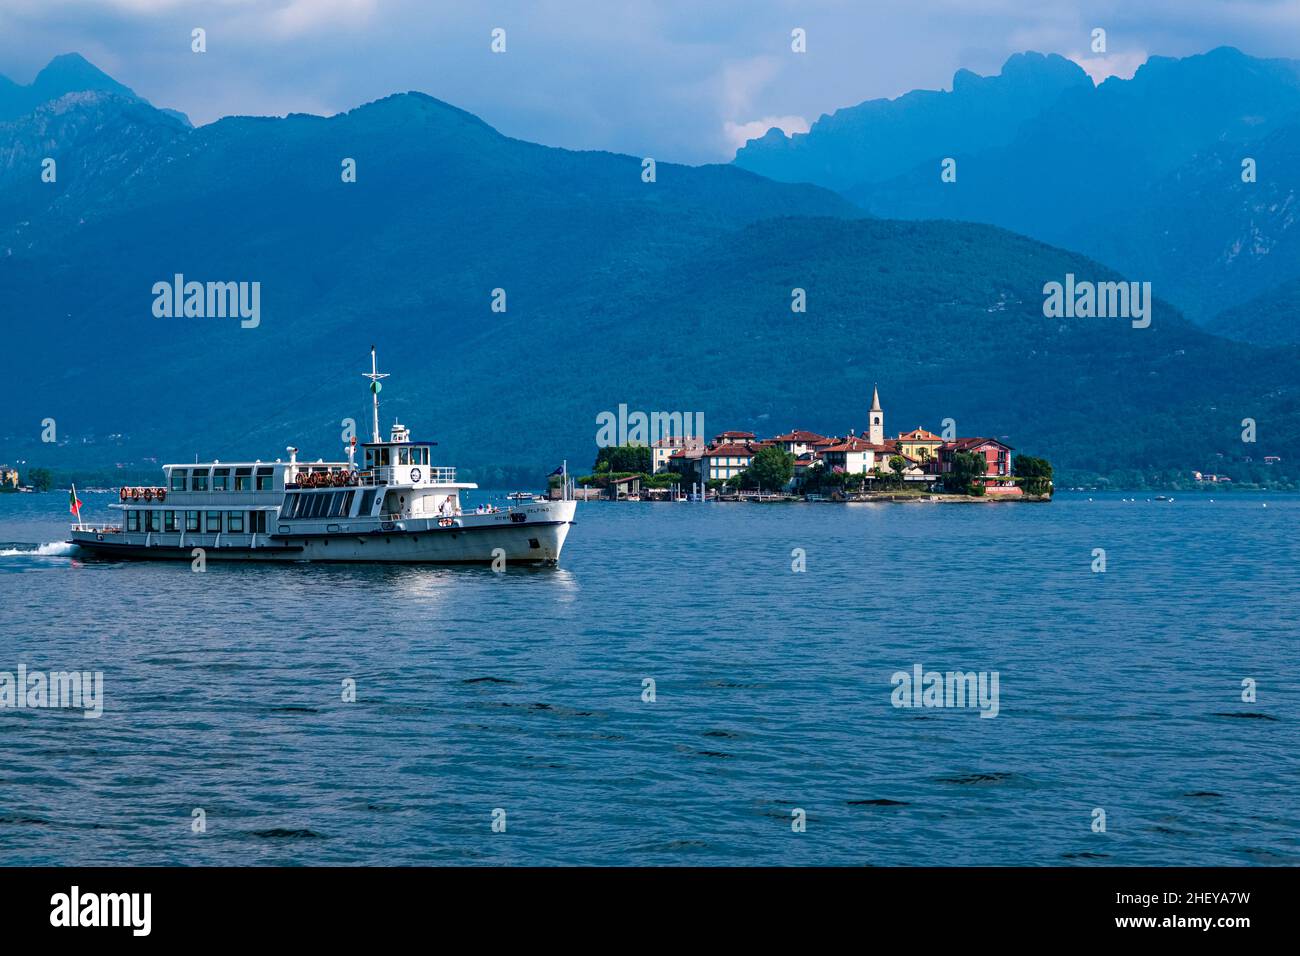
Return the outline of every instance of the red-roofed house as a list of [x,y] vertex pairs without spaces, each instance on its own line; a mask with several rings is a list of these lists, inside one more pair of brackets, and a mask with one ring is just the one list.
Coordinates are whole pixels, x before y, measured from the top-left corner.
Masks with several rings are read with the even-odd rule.
[[713,445],[736,444],[743,444],[753,442],[757,439],[754,433],[739,431],[725,431],[714,437],[712,443]]
[[705,449],[700,446],[689,446],[675,450],[669,457],[666,466],[668,470],[682,476],[684,480],[694,481],[699,480],[701,473],[701,463]]
[[706,481],[715,480],[728,480],[748,468],[757,450],[752,444],[746,443],[725,442],[716,444],[704,450],[700,460],[702,478]]
[[874,448],[870,443],[860,438],[850,436],[820,450],[820,456],[827,468],[834,472],[857,474],[869,472],[873,466],[874,458]]
[[674,454],[679,451],[694,450],[703,450],[703,441],[700,437],[688,436],[669,436],[656,441],[651,445],[652,461],[652,472],[657,474],[665,470]]
[[947,473],[951,471],[954,456],[959,452],[967,452],[982,456],[986,459],[985,486],[1014,485],[1011,481],[1011,457],[1012,447],[996,439],[981,437],[959,438],[954,441],[945,443],[940,450],[940,473]]
[[768,442],[779,445],[783,450],[797,457],[806,453],[833,444],[833,439],[805,430],[796,430],[772,437]]

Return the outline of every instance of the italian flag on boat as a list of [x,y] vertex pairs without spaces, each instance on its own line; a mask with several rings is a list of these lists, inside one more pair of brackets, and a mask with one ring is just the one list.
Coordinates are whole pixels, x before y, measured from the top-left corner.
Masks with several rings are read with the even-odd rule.
[[70,493],[70,513],[80,521],[79,513],[83,503],[77,498],[75,487],[73,483]]

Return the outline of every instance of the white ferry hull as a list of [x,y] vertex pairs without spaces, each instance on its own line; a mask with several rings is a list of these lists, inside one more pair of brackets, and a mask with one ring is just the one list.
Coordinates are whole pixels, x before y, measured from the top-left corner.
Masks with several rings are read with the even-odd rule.
[[196,548],[202,549],[204,561],[273,561],[364,563],[489,564],[503,557],[506,565],[556,566],[576,510],[576,501],[551,501],[484,515],[465,514],[448,527],[433,517],[390,521],[377,528],[371,523],[336,522],[318,531],[296,530],[286,533],[248,534],[106,533],[102,530],[73,528],[69,541],[99,556],[123,559],[194,561]]

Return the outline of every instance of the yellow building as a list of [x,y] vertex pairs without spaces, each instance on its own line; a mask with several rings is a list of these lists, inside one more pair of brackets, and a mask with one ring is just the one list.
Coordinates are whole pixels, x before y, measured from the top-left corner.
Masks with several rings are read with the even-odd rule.
[[911,432],[900,433],[894,443],[902,454],[924,464],[939,459],[939,449],[945,444],[942,438],[919,426]]

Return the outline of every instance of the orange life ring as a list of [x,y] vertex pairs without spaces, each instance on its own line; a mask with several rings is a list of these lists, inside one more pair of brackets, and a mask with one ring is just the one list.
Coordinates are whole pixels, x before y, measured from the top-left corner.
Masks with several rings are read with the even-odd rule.
[[121,486],[119,494],[119,501],[125,502],[129,496],[129,489],[125,486]]
[[152,501],[154,497],[154,489],[152,487],[144,489],[144,501]]
[[164,502],[166,497],[167,491],[163,488],[158,488],[156,494],[159,502]]
[[138,486],[133,488],[131,496],[133,500],[137,500],[141,497],[143,490],[141,487]]

